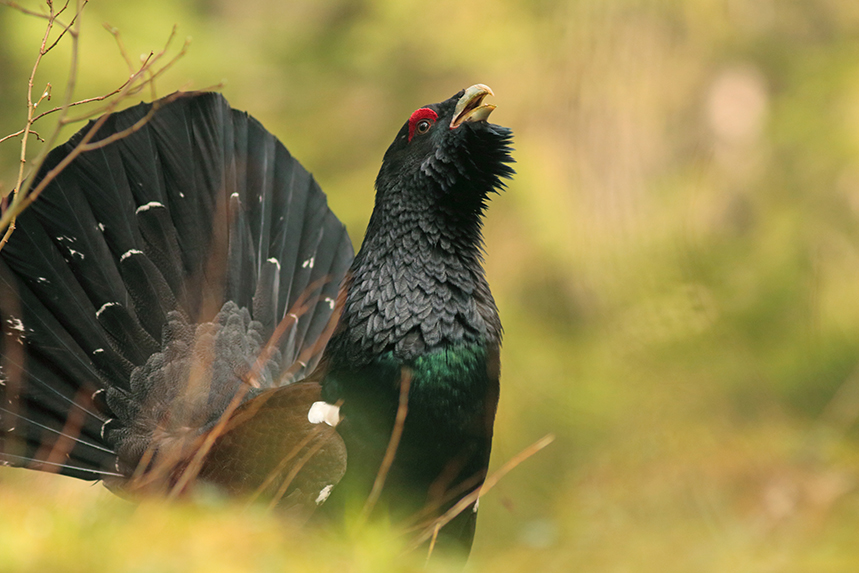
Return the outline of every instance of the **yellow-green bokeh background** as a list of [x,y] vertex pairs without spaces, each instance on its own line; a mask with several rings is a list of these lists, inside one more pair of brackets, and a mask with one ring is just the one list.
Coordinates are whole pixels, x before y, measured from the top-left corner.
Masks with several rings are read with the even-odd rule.
[[[545,433],[555,433],[556,442],[508,475],[483,501],[470,571],[750,572],[859,571],[859,109],[859,3],[851,0],[495,0],[418,2],[411,0],[219,0],[91,0],[84,13],[78,95],[85,98],[114,89],[129,73],[102,21],[118,27],[133,57],[161,47],[174,23],[193,40],[189,53],[157,83],[159,96],[181,87],[202,88],[222,81],[229,102],[259,118],[314,173],[357,244],[372,208],[372,182],[387,144],[411,111],[479,81],[496,90],[494,120],[515,130],[518,175],[505,193],[493,199],[486,226],[487,269],[506,329],[501,398],[493,457],[494,469]],[[87,483],[17,470],[0,471],[0,571],[382,571],[414,568],[382,533],[371,533],[359,548],[294,531],[275,517],[214,500],[179,507],[150,502],[136,508]],[[44,22],[0,5],[0,136],[23,127],[27,76],[38,48]],[[44,61],[35,90],[50,81],[61,96],[70,60],[62,45]],[[0,183],[6,191],[14,184],[18,144],[0,143]]]

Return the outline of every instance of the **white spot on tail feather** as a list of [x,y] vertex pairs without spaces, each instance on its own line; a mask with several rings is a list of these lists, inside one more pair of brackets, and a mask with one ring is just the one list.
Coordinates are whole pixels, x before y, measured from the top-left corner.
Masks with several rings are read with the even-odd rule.
[[335,300],[330,297],[326,297],[322,300],[327,303],[332,311],[335,307]]
[[236,192],[235,192],[231,194],[230,198],[234,198],[238,199],[239,198],[239,194]]
[[115,302],[109,302],[104,304],[103,304],[100,309],[97,310],[95,314],[96,318],[100,318],[100,315],[108,308],[114,306],[119,306],[119,303]]
[[68,250],[70,255],[79,257],[81,260],[85,259],[85,255],[82,253],[73,249],[69,248]]
[[98,223],[98,227],[100,231],[104,232],[105,230],[105,226],[102,222]]
[[[105,431],[107,427],[114,419],[110,418],[103,423],[100,430],[100,435],[103,441],[105,438]],[[117,466],[117,470],[118,472],[118,468]]]
[[103,348],[96,348],[92,353],[93,355],[101,353],[105,352]]
[[6,321],[12,330],[16,331],[20,334],[24,334],[26,330],[21,319],[15,317],[11,317]]
[[135,249],[131,249],[123,254],[120,258],[120,262],[121,262],[135,254],[143,254],[143,252],[139,250]]
[[333,484],[329,484],[322,489],[319,494],[315,501],[316,505],[320,505],[326,501],[330,495],[333,488]]
[[311,257],[303,262],[302,264],[302,268],[311,268],[311,270],[314,266],[314,261],[315,257]]
[[267,261],[276,265],[278,270],[282,269],[281,268],[281,266],[278,260],[277,259],[272,257],[272,258],[267,259]]
[[475,503],[472,509],[473,513],[475,513],[475,515],[478,511],[480,500],[480,498],[478,498],[475,502]]
[[44,284],[49,284],[49,280],[45,277],[37,277],[37,282]]
[[142,205],[136,209],[136,215],[142,212],[147,211],[152,208],[159,207],[164,207],[163,203],[152,201],[146,204]]
[[317,401],[312,404],[308,412],[308,421],[312,424],[326,423],[328,425],[334,427],[339,423],[339,407],[322,401]]

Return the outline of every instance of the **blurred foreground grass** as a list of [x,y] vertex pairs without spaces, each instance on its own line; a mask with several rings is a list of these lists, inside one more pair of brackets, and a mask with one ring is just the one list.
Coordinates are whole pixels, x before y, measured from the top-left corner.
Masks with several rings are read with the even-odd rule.
[[[173,23],[195,38],[191,52],[158,84],[161,96],[193,78],[193,88],[228,80],[223,91],[234,106],[256,115],[315,174],[358,243],[372,206],[371,182],[390,138],[413,109],[476,82],[488,83],[497,93],[494,120],[514,128],[518,176],[492,204],[486,226],[487,268],[506,329],[494,468],[549,431],[558,441],[507,476],[483,501],[470,571],[846,572],[859,570],[859,427],[859,3],[824,0],[615,0],[434,2],[430,8],[415,1],[186,2],[150,0],[130,4],[92,1],[86,9],[79,94],[84,97],[114,89],[126,68],[100,21],[120,27],[132,53],[159,48]],[[121,571],[412,570],[422,561],[402,561],[396,538],[373,532],[358,546],[292,529],[274,517],[216,500],[174,506],[151,502],[136,508],[95,486],[16,470],[0,471],[0,571]],[[23,93],[42,24],[0,5],[0,133],[16,131],[23,122]],[[68,59],[61,55],[47,63],[36,84],[62,85]],[[0,145],[0,182],[8,189],[18,155],[15,144]]]

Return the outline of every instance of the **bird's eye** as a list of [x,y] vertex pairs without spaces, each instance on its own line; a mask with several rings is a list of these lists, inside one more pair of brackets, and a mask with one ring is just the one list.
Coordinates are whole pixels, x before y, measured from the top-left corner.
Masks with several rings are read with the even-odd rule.
[[421,135],[425,134],[431,129],[438,117],[437,113],[433,110],[428,108],[422,108],[415,111],[410,118],[408,124],[408,141],[412,141],[412,139],[415,134]]
[[421,119],[416,125],[415,131],[419,134],[424,134],[428,132],[432,126],[432,122],[428,119]]

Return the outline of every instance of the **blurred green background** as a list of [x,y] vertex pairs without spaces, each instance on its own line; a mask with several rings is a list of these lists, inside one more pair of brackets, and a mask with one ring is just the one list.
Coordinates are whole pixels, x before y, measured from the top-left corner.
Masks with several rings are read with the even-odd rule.
[[[385,149],[411,111],[479,81],[495,89],[493,121],[514,128],[518,176],[492,203],[486,226],[487,270],[506,327],[501,398],[493,456],[494,469],[549,431],[557,441],[513,471],[483,500],[470,571],[838,572],[859,570],[859,138],[859,2],[844,0],[495,0],[418,2],[410,0],[91,1],[84,14],[77,96],[89,97],[110,91],[127,77],[127,68],[102,21],[119,28],[131,55],[160,49],[174,23],[193,40],[190,50],[157,84],[158,94],[221,83],[231,104],[256,116],[313,172],[358,245],[373,205],[372,184]],[[218,500],[172,507],[149,501],[136,509],[97,486],[22,470],[0,471],[0,570],[241,571],[410,571],[421,562],[400,558],[395,537],[372,532],[359,548],[295,531],[277,519]],[[44,22],[0,4],[0,136],[21,129],[25,120],[27,79],[43,32]],[[68,49],[63,44],[43,62],[35,90],[51,82],[58,97],[68,72]],[[0,186],[14,185],[18,142],[0,143]]]

